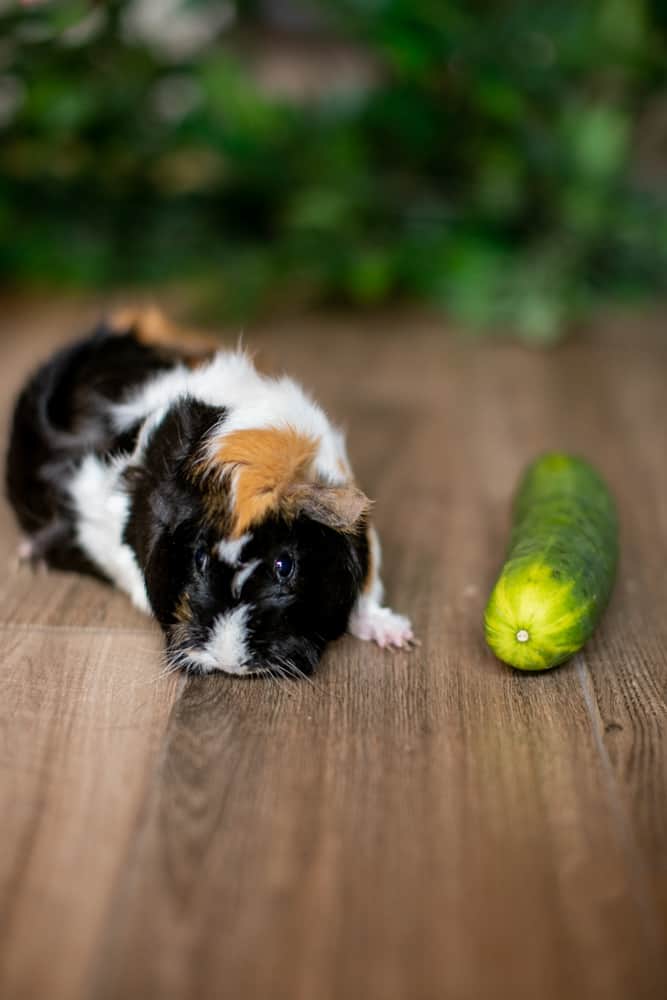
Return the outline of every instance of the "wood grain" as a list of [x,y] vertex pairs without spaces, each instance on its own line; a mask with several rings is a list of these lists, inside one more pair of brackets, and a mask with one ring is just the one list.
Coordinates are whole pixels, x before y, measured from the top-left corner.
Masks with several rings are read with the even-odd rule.
[[[355,323],[343,316],[256,330],[252,339],[302,379],[348,429],[353,462],[363,487],[376,498],[390,602],[412,617],[423,644],[414,653],[389,655],[347,637],[332,646],[313,682],[160,679],[158,632],[107,588],[58,576],[34,585],[3,580],[0,804],[6,827],[0,852],[1,995],[60,998],[199,997],[402,1000],[656,998],[667,989],[667,765],[665,746],[667,656],[665,542],[667,344],[659,315],[634,325],[617,319],[543,354],[505,343],[462,340],[426,317],[405,315]],[[545,676],[519,676],[495,661],[481,639],[480,616],[506,542],[509,499],[521,469],[538,451],[555,446],[593,457],[620,500],[623,558],[614,599],[596,636],[573,662]],[[9,517],[0,523],[0,543],[10,551],[15,539]],[[6,362],[16,378],[27,362],[26,351]]]
[[7,628],[1,631],[2,669],[0,676],[0,813],[3,819],[0,865],[0,994],[4,997],[66,997],[79,995],[93,944],[103,924],[107,903],[141,810],[145,786],[158,754],[168,714],[180,681],[160,676],[160,644],[148,633],[138,636],[93,629],[79,630]]

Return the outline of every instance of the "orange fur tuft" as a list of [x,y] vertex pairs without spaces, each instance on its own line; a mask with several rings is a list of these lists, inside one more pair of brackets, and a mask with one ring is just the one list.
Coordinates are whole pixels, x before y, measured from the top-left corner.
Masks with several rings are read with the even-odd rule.
[[131,331],[139,342],[147,346],[157,348],[176,356],[190,367],[196,367],[210,359],[221,346],[220,341],[214,336],[182,329],[169,321],[158,307],[153,305],[144,307],[119,309],[108,318],[111,329],[120,334]]
[[291,486],[308,480],[312,474],[311,468],[318,446],[313,439],[289,427],[280,429],[274,428],[235,431],[221,438],[218,448],[212,460],[207,463],[210,471],[212,466],[235,471],[235,516],[233,537],[239,537],[252,525],[262,520],[270,513],[279,511]]

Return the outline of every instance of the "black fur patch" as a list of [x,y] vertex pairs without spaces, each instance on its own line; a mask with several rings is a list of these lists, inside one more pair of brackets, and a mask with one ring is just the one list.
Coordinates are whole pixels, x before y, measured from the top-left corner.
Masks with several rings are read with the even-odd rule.
[[[279,519],[269,521],[258,528],[243,553],[244,561],[262,557],[262,563],[248,579],[243,588],[243,602],[252,604],[249,622],[252,649],[257,662],[291,671],[309,673],[318,661],[326,644],[344,633],[366,572],[368,558],[366,534],[352,535],[342,533],[305,517],[300,517],[288,524]],[[286,585],[277,581],[274,571],[275,560],[286,551],[296,563],[293,577]]]
[[124,539],[134,550],[144,575],[151,606],[160,624],[165,628],[174,622],[174,612],[186,585],[191,568],[192,550],[200,531],[203,514],[203,495],[192,483],[190,473],[191,462],[207,432],[224,417],[225,411],[185,397],[172,407],[149,439],[141,466],[129,466],[125,474],[131,506]]
[[76,543],[75,527],[67,493],[67,486],[77,466],[87,453],[106,455],[131,446],[133,432],[118,436],[104,412],[104,402],[116,402],[151,375],[170,367],[155,351],[141,344],[132,335],[117,335],[101,325],[94,334],[59,351],[30,378],[19,397],[14,410],[6,466],[6,491],[21,526],[34,540],[35,555],[55,568],[84,572],[104,579],[104,574],[89,560]]

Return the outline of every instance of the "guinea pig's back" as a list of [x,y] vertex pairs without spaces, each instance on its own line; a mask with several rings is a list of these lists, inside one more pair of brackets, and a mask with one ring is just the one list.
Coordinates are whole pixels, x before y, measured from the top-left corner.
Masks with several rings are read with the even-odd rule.
[[88,453],[106,454],[122,446],[107,415],[105,403],[118,401],[135,386],[154,374],[171,366],[156,351],[141,343],[131,334],[118,334],[101,325],[93,334],[58,351],[29,377],[15,404],[11,425],[6,464],[6,491],[21,526],[30,536],[67,515],[66,488],[67,480],[79,461]]

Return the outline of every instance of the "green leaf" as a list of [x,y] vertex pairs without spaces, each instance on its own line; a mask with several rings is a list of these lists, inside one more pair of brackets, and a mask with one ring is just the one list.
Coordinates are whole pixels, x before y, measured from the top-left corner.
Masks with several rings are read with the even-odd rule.
[[602,180],[612,177],[620,171],[626,159],[629,133],[629,123],[626,115],[615,107],[604,105],[591,106],[581,105],[568,108],[563,116],[561,128],[564,141],[573,166],[582,174],[596,180]]

